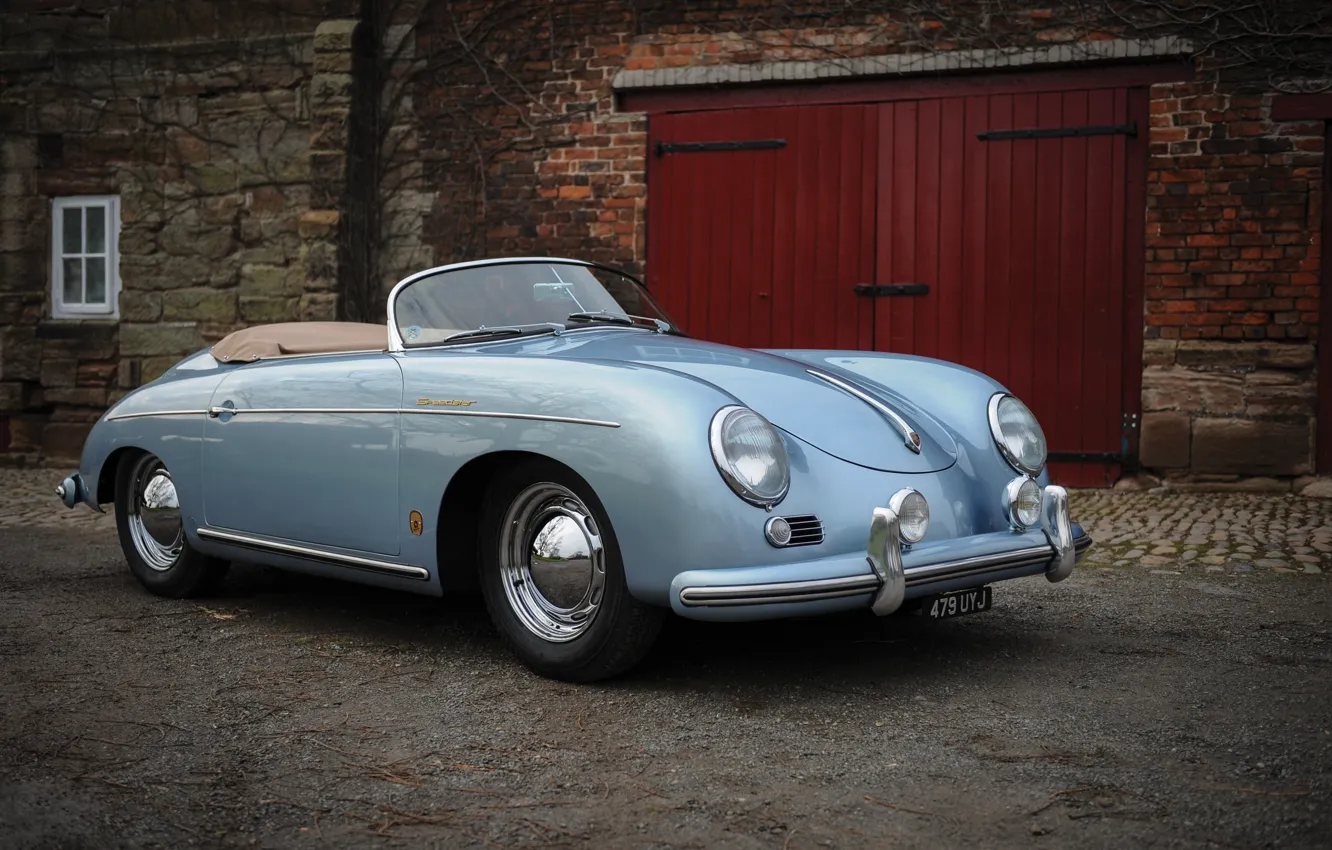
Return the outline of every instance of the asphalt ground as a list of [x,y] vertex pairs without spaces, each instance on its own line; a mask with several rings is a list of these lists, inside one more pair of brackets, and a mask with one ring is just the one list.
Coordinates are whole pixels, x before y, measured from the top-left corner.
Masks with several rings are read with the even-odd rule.
[[1178,559],[1087,562],[1059,586],[1034,578],[996,585],[993,611],[941,622],[863,614],[744,626],[672,622],[648,661],[627,677],[590,687],[555,683],[530,674],[509,655],[476,599],[432,600],[238,565],[218,597],[183,602],[152,597],[133,582],[107,522],[59,529],[32,523],[0,530],[0,847],[676,847],[1332,847],[1332,578],[1299,567],[1240,570]]

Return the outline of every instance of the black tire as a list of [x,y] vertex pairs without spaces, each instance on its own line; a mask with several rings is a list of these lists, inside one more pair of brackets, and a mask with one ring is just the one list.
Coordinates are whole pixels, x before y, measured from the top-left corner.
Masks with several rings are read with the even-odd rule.
[[[661,628],[666,611],[640,602],[628,593],[620,551],[605,510],[590,487],[569,469],[548,460],[531,460],[505,470],[493,480],[482,503],[479,549],[480,584],[491,618],[510,647],[525,664],[543,676],[571,682],[588,682],[612,677],[631,668],[650,650]],[[595,606],[592,614],[569,628],[570,635],[542,637],[542,626],[525,624],[523,617],[548,617],[544,608],[536,611],[531,604],[555,605],[541,595],[540,582],[532,579],[531,564],[546,570],[547,585],[558,590],[564,568],[572,571],[569,599],[584,591],[581,603],[570,603],[569,611],[581,604]],[[539,544],[539,533],[555,524],[594,551],[599,537],[599,555],[589,555],[585,569],[582,559],[548,560],[546,567],[531,558],[531,548]],[[544,513],[533,507],[532,522],[514,521],[514,531],[505,535],[506,518],[526,500],[549,492],[552,506]],[[578,517],[585,506],[592,523],[580,526]],[[592,578],[585,591],[577,590],[584,572]],[[539,594],[537,602],[524,604],[516,598]],[[576,497],[572,502],[557,494],[560,489]],[[574,517],[572,525],[558,517]],[[563,514],[562,508],[582,503]],[[507,551],[522,551],[520,559]]]
[[[220,585],[229,567],[228,562],[200,553],[192,547],[182,527],[173,539],[164,529],[169,529],[172,521],[170,505],[175,502],[175,489],[165,465],[150,453],[128,453],[121,458],[116,471],[115,496],[116,521],[119,540],[132,573],[143,586],[155,594],[173,598],[187,598],[211,593]],[[169,493],[157,493],[159,515],[147,520],[144,511],[153,509],[139,503],[140,492],[156,478],[156,490],[169,486]],[[180,524],[178,507],[175,512],[175,523]]]

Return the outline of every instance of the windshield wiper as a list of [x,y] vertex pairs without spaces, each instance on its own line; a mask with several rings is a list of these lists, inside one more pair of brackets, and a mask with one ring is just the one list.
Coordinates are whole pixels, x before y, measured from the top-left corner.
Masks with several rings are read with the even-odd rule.
[[553,331],[557,334],[565,329],[558,323],[551,322],[526,325],[519,325],[484,327],[455,333],[444,338],[441,343],[471,338],[478,338],[496,336],[508,336],[519,335],[536,331]]
[[583,322],[598,321],[603,321],[632,326],[634,322],[632,318],[625,314],[612,313],[605,310],[591,311],[570,313],[567,317],[567,321]]
[[566,320],[574,322],[584,322],[603,321],[630,326],[643,324],[653,326],[658,333],[666,333],[672,331],[672,326],[663,320],[602,310],[598,311],[575,312],[568,315]]

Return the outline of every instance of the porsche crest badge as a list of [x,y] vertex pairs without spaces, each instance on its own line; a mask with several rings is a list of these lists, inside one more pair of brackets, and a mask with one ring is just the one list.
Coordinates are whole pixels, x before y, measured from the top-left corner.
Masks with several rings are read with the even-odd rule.
[[420,536],[423,532],[423,515],[417,510],[412,510],[409,515],[409,521],[410,529],[413,535]]

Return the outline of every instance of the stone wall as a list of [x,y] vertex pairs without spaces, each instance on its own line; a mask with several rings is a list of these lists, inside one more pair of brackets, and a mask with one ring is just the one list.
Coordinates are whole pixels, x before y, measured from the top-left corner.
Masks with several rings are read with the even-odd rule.
[[1198,483],[1235,481],[1242,476],[1297,476],[1311,473],[1312,411],[1316,394],[1315,353],[1313,345],[1270,342],[1231,343],[1195,340],[1156,339],[1146,341],[1141,446],[1142,464],[1173,479]]
[[[225,4],[182,3],[158,7],[161,17],[143,16],[146,4],[87,20],[36,11],[10,16],[33,37],[4,43],[0,58],[0,337],[0,417],[9,428],[0,450],[9,461],[76,459],[87,431],[109,403],[158,375],[179,359],[245,324],[335,316],[337,279],[326,252],[313,243],[326,221],[310,213],[319,148],[311,143],[314,113],[323,121],[342,108],[345,88],[325,83],[325,69],[350,47],[318,27],[321,9],[288,3],[267,19],[252,14],[220,19]],[[86,194],[119,195],[121,204],[119,319],[50,319],[51,197]]]

